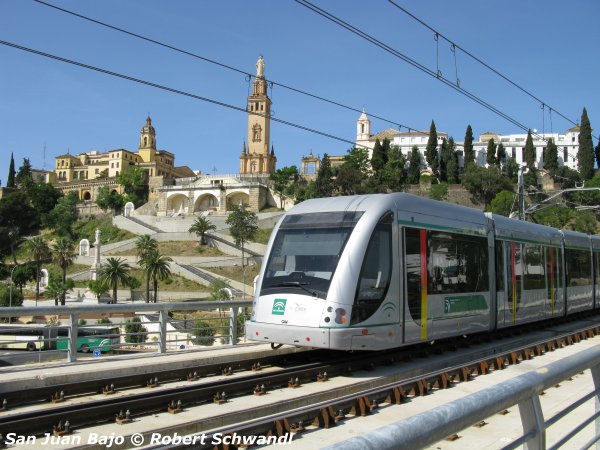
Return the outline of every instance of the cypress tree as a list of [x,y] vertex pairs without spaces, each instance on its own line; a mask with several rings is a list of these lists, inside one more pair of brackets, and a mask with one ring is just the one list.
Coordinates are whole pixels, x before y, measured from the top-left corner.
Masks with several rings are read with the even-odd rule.
[[13,153],[11,153],[11,158],[10,162],[9,169],[8,177],[6,185],[7,188],[14,188],[15,186],[15,169]]
[[600,141],[599,139],[598,144],[595,149],[595,153],[596,163],[597,167],[600,168]]
[[459,170],[458,155],[455,148],[455,144],[454,140],[451,136],[448,141],[448,158],[446,163],[447,181],[452,184],[458,183],[459,179]]
[[[389,148],[389,140],[384,139],[383,146],[378,139],[376,139],[372,154],[371,161],[371,167],[375,173],[379,173],[384,167],[387,161],[387,151]],[[387,149],[386,146],[386,140],[387,142]]]
[[536,151],[534,146],[532,137],[531,132],[529,128],[524,149],[524,157],[525,161],[524,161],[529,169],[535,169],[536,155]]
[[326,152],[322,158],[315,182],[316,197],[329,197],[333,195],[334,188],[334,184],[332,180],[333,175],[329,158]]
[[409,183],[413,184],[417,184],[419,182],[420,174],[420,170],[421,158],[420,153],[417,146],[413,146],[410,157],[409,161],[408,178]]
[[496,146],[495,142],[493,138],[491,138],[488,142],[486,158],[486,161],[489,167],[493,167],[496,163]]
[[464,142],[464,165],[465,169],[468,164],[475,162],[475,156],[473,146],[473,132],[470,124],[469,124],[466,131]]
[[497,147],[496,158],[496,164],[499,168],[500,167],[505,163],[507,155],[506,151],[503,144],[500,142]]
[[586,108],[584,106],[582,114],[579,138],[578,163],[578,167],[580,175],[583,180],[588,180],[592,178],[594,174],[594,153],[590,121],[589,121]]
[[551,176],[555,175],[558,169],[558,148],[551,137],[548,141],[546,149],[544,153],[544,168],[548,171]]
[[437,146],[437,133],[435,124],[432,119],[428,141],[425,152],[425,157],[429,167],[433,170],[434,176],[438,177],[439,175],[438,171],[439,167],[438,153]]
[[440,181],[444,182],[447,181],[447,164],[449,159],[450,159],[448,142],[447,142],[446,138],[442,138],[441,151],[439,165],[439,175]]

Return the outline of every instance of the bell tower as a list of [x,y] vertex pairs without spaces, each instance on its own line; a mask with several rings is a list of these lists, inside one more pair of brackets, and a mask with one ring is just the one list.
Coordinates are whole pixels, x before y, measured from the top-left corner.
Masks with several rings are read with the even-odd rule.
[[246,174],[251,173],[268,174],[274,172],[276,159],[273,148],[269,149],[270,139],[270,115],[271,101],[267,94],[267,82],[264,75],[265,65],[262,55],[260,55],[256,65],[257,72],[253,84],[252,94],[248,98],[247,108],[248,116],[248,145],[246,153],[245,145],[240,160],[240,174]]
[[152,125],[151,118],[148,116],[146,120],[146,124],[142,128],[140,134],[139,149],[138,153],[144,162],[154,162],[156,153],[156,134],[155,129]]

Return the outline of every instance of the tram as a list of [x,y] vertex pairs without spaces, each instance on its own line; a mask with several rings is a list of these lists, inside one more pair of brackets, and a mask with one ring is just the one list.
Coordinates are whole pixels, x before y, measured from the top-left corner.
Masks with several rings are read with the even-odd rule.
[[600,307],[600,237],[534,224],[403,193],[394,193],[314,199],[302,202],[286,213],[274,228],[256,286],[251,318],[246,325],[246,338],[256,341],[341,350],[377,350],[509,327],[563,316]]

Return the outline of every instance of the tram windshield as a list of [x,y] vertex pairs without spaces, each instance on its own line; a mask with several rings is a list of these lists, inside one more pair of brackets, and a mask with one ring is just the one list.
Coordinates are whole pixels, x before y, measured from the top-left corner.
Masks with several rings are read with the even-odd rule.
[[330,212],[286,216],[275,237],[261,286],[261,295],[280,293],[297,293],[325,299],[332,278],[345,245],[362,212]]

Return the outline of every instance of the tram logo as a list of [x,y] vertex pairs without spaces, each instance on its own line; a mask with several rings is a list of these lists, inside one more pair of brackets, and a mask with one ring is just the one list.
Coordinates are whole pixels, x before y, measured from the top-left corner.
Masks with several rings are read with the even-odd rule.
[[274,301],[272,311],[272,315],[284,315],[287,301],[286,299],[280,299],[276,298]]

